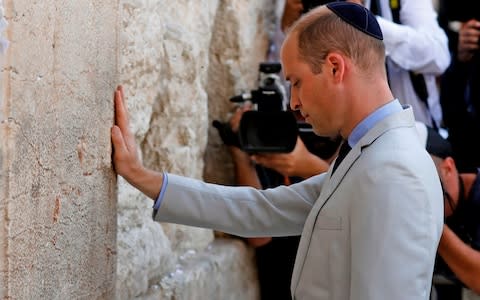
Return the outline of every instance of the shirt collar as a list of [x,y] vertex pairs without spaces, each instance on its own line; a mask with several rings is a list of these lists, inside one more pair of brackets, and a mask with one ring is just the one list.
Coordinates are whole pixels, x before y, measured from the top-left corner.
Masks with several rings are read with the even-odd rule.
[[395,99],[382,106],[369,115],[356,126],[352,131],[348,138],[349,145],[353,148],[364,135],[379,122],[381,121],[390,115],[394,113],[402,111],[402,106],[398,100],[399,99]]

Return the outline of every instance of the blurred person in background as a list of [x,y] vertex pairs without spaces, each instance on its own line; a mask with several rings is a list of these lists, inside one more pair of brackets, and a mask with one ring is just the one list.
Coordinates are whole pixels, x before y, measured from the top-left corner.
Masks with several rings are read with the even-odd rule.
[[480,168],[472,172],[459,172],[452,156],[453,152],[450,143],[435,130],[417,121],[417,127],[421,140],[425,145],[435,164],[442,184],[444,195],[445,222],[438,249],[438,255],[435,267],[435,274],[442,276],[451,282],[447,284],[435,284],[436,300],[462,300],[462,288],[466,287],[474,294],[480,295],[480,180]]
[[475,172],[480,165],[480,144],[478,140],[480,136],[480,49],[479,45],[480,35],[480,11],[476,7],[475,1],[457,0],[441,0],[440,5],[441,18],[451,36],[451,50],[452,60],[449,67],[442,77],[441,84],[441,102],[445,127],[448,131],[448,137],[453,149],[453,156],[460,172]]

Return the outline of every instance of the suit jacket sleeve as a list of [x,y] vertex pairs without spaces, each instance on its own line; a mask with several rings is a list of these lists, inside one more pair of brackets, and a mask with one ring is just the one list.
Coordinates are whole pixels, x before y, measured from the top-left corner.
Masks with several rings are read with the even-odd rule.
[[288,186],[281,186],[273,189],[259,190],[249,187],[231,187],[207,183],[197,180],[169,174],[169,182],[166,188],[165,195],[159,210],[155,218],[156,221],[176,223],[199,227],[210,228],[244,237],[257,236],[275,236],[300,235],[306,218],[313,204],[319,196],[323,183],[325,174],[312,177],[299,183]]

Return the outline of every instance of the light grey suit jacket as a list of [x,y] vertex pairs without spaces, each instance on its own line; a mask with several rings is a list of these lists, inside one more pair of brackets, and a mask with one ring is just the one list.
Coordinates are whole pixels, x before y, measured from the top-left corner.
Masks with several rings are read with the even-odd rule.
[[211,228],[241,236],[280,236],[302,234],[295,265],[291,286],[292,293],[296,299],[408,300],[429,299],[434,262],[443,222],[443,194],[434,164],[418,139],[412,112],[408,108],[383,120],[368,132],[348,154],[333,175],[330,171],[290,186],[258,191],[248,187],[228,187],[210,184],[169,174],[169,181],[161,207],[156,217],[157,221],[179,223],[194,226]]

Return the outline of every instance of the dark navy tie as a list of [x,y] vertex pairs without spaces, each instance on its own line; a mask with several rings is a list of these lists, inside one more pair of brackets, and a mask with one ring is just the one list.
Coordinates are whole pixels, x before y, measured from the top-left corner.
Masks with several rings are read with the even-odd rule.
[[339,166],[341,162],[345,157],[351,149],[350,144],[349,146],[348,141],[345,140],[340,147],[338,156],[335,161],[332,172],[332,176],[333,174],[338,166]]

